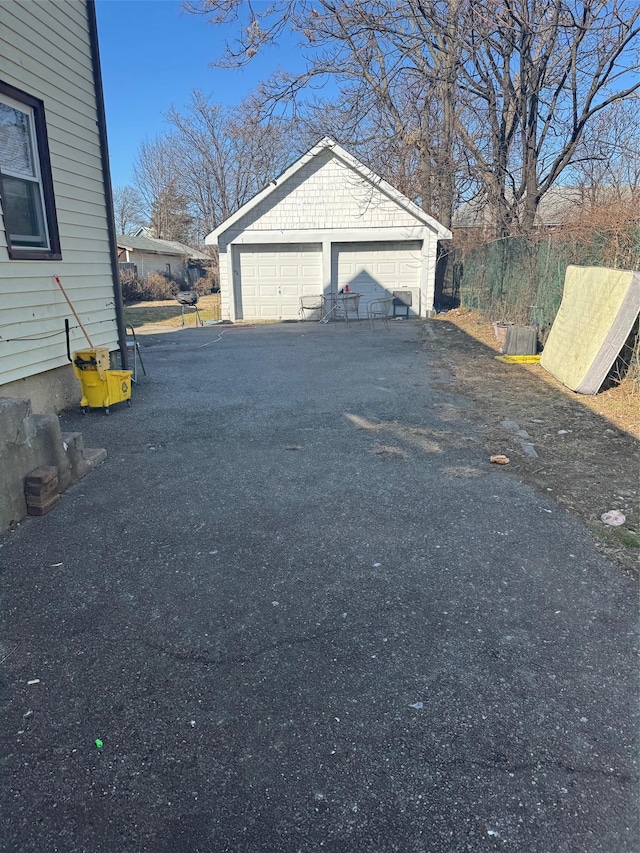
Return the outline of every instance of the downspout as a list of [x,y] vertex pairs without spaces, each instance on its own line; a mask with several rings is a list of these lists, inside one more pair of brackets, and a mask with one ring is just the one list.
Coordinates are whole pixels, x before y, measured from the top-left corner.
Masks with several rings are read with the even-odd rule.
[[122,297],[118,269],[117,247],[109,159],[107,133],[98,39],[96,12],[94,0],[86,0],[86,5],[91,49],[97,112],[103,176],[111,261],[115,309],[121,364],[123,369],[128,369],[125,327]]

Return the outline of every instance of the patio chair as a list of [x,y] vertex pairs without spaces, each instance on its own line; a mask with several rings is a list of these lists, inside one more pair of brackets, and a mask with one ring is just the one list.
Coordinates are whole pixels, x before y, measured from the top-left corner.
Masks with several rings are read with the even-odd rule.
[[359,305],[361,294],[357,293],[349,292],[341,295],[339,306],[340,313],[341,313],[348,325],[350,312],[357,319],[359,319]]
[[322,319],[325,315],[325,300],[323,295],[300,296],[299,316],[301,321]]
[[394,297],[388,297],[370,302],[367,306],[367,318],[371,329],[375,328],[375,320],[381,320],[387,330],[389,329],[388,320],[393,308],[394,301]]

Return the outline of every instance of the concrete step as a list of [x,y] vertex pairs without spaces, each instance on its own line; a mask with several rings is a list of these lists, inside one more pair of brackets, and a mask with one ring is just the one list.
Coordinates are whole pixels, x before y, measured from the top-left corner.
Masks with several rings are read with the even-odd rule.
[[10,529],[27,516],[27,508],[24,492],[24,479],[31,471],[43,465],[54,466],[58,469],[58,489],[62,492],[106,459],[106,450],[85,448],[81,433],[61,433],[58,416],[51,414],[33,414],[29,400],[16,398],[0,398],[0,532]]
[[106,450],[101,448],[86,448],[84,445],[83,435],[79,432],[62,433],[62,439],[66,454],[69,460],[74,481],[84,476],[104,461],[107,455]]

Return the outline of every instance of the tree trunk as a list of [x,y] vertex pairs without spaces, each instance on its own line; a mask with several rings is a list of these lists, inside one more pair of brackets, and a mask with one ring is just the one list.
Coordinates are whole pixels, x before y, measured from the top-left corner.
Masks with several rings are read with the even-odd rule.
[[435,277],[434,302],[434,307],[436,311],[440,308],[444,307],[444,293],[446,274],[448,266],[448,259],[449,255],[448,248],[441,243],[438,243]]

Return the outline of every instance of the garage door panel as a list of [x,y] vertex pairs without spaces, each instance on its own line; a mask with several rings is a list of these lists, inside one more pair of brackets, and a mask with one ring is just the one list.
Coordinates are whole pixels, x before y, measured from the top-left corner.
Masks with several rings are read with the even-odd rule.
[[362,271],[355,275],[347,276],[344,281],[339,281],[339,290],[348,285],[350,290],[359,293],[363,296],[376,294],[380,295],[381,289],[376,279],[368,271]]
[[350,290],[361,293],[360,307],[362,315],[366,314],[366,306],[369,302],[391,295],[394,290],[410,288],[414,295],[412,309],[416,314],[419,309],[418,301],[422,263],[420,241],[408,242],[341,244],[334,246],[332,261],[333,277],[339,291],[348,285]]
[[294,265],[282,264],[280,268],[280,276],[285,279],[299,278],[300,274],[300,268],[298,265]]
[[278,297],[278,286],[275,284],[269,284],[261,283],[258,288],[259,297],[266,298]]
[[239,294],[237,301],[239,316],[248,319],[279,320],[299,318],[299,300],[303,295],[318,294],[322,289],[322,253],[320,244],[303,245],[284,246],[237,247],[237,267],[239,274],[236,278]]
[[319,296],[322,292],[322,288],[320,283],[316,284],[310,284],[304,283],[302,286],[302,296]]
[[285,298],[291,299],[292,298],[296,300],[299,299],[300,293],[300,285],[296,282],[291,284],[283,283],[281,286],[281,295]]
[[277,276],[277,267],[274,265],[268,265],[263,262],[258,265],[257,275],[261,279],[275,279]]

